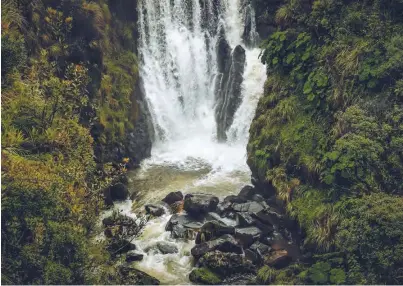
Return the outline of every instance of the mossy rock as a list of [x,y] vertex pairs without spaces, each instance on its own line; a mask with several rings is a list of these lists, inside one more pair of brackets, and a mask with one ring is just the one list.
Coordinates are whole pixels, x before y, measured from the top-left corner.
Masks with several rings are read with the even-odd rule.
[[219,276],[214,273],[207,268],[196,268],[198,269],[194,269],[189,275],[189,278],[191,282],[198,283],[208,285],[213,285],[220,284],[222,281]]

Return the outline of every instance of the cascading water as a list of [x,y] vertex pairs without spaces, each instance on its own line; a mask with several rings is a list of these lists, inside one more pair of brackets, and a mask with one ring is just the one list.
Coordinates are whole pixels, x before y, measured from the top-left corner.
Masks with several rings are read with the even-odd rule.
[[[245,29],[245,18],[254,16],[251,5],[239,0],[138,0],[139,28],[139,51],[141,63],[141,75],[156,134],[151,157],[143,162],[141,167],[132,177],[132,186],[138,193],[133,209],[146,203],[159,202],[168,192],[180,190],[184,193],[199,192],[211,193],[219,197],[237,193],[242,186],[250,182],[250,172],[246,164],[246,147],[249,126],[252,120],[259,96],[263,93],[263,82],[265,78],[265,68],[258,59],[259,50],[251,47],[257,41],[254,21]],[[171,216],[167,214],[148,223],[143,234],[134,242],[144,254],[144,260],[136,263],[136,267],[158,278],[161,282],[173,284],[188,283],[187,277],[193,266],[190,252],[193,242],[174,241],[165,230],[165,225]],[[155,242],[170,240],[178,245],[180,253],[163,255],[157,251],[150,250]],[[237,48],[242,60],[234,59],[234,50],[237,45],[244,46]],[[223,59],[218,47],[228,52],[228,59]],[[120,208],[126,208],[132,204],[127,202],[116,206]],[[240,88],[240,96],[233,96],[237,89],[236,80]],[[227,140],[219,140],[221,131],[226,133],[220,136]],[[237,64],[242,69],[234,70]],[[235,99],[238,103],[232,104]],[[223,125],[222,118],[226,120]]]

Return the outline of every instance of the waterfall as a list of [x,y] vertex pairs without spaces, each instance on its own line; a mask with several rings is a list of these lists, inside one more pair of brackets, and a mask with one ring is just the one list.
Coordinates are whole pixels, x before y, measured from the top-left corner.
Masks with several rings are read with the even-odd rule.
[[[155,132],[151,158],[144,160],[139,170],[135,171],[130,179],[136,194],[133,201],[115,204],[115,208],[122,210],[126,214],[130,214],[132,210],[141,211],[146,203],[154,203],[159,204],[161,199],[170,192],[179,190],[185,194],[199,192],[210,193],[222,198],[227,195],[236,195],[244,185],[250,183],[250,172],[246,163],[246,148],[249,128],[260,96],[263,92],[263,82],[265,78],[265,68],[258,59],[259,51],[255,46],[257,39],[254,22],[254,13],[248,0],[138,0],[138,16],[140,73]],[[141,236],[133,241],[144,256],[143,260],[135,264],[137,268],[159,278],[163,284],[189,284],[188,276],[193,266],[193,259],[189,250],[195,245],[193,240],[177,240],[164,228],[171,217],[169,210],[165,214],[148,222]],[[157,242],[174,242],[178,247],[178,253],[163,254],[156,247]]]
[[[138,4],[139,24],[139,51],[141,63],[141,72],[147,101],[149,105],[156,136],[152,153],[154,160],[182,162],[190,158],[204,161],[212,165],[220,165],[225,161],[225,165],[245,165],[246,146],[248,131],[259,96],[262,92],[264,73],[264,66],[259,63],[257,49],[248,47],[243,41],[247,29],[247,39],[256,38],[255,25],[244,24],[246,18],[250,20],[254,12],[250,4],[246,4],[241,0],[140,0]],[[233,59],[238,44],[245,48],[245,60]],[[229,46],[227,58],[217,50],[223,40]],[[227,65],[220,69],[220,61],[227,61]],[[219,145],[217,141],[228,141]]]

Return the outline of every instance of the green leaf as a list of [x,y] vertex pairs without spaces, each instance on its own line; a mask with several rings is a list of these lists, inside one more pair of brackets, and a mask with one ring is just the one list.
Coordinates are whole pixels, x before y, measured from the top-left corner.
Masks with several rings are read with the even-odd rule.
[[304,85],[304,86],[303,90],[304,94],[308,94],[312,92],[312,87],[310,81],[306,81]]

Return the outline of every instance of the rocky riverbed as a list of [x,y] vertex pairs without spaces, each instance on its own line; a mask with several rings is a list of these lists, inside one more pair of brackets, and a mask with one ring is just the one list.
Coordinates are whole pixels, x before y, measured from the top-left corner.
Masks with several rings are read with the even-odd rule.
[[[151,276],[162,277],[157,269],[153,270],[144,266],[143,261],[148,260],[155,263],[154,267],[158,268],[158,260],[164,257],[179,257],[178,265],[171,265],[177,271],[182,271],[183,283],[210,284],[258,284],[257,275],[258,269],[266,265],[275,269],[281,269],[288,266],[299,259],[299,249],[292,231],[293,223],[287,218],[274,197],[261,193],[254,187],[247,185],[242,188],[237,195],[230,195],[220,199],[215,195],[199,192],[183,194],[179,191],[171,192],[158,203],[144,205],[144,211],[147,215],[148,222],[143,234],[138,238],[132,241],[125,241],[120,245],[113,245],[114,251],[118,251],[122,262],[121,269],[126,275],[131,276],[137,284],[171,283],[179,281],[162,278],[162,282]],[[114,235],[110,230],[116,228],[118,234],[137,230],[143,227],[140,217],[130,213],[105,216],[103,222],[105,236],[110,238]],[[159,225],[160,230],[153,237],[150,233],[152,224]],[[143,241],[146,236],[149,241]],[[164,239],[160,240],[163,232]]]

